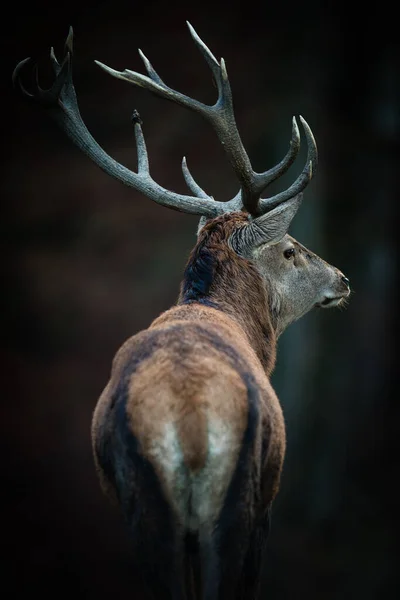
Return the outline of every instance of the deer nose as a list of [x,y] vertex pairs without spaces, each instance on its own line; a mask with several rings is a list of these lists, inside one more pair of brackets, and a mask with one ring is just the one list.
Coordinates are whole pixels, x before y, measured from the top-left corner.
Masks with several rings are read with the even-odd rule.
[[349,288],[350,288],[350,283],[349,279],[345,276],[343,275],[341,278],[342,282]]

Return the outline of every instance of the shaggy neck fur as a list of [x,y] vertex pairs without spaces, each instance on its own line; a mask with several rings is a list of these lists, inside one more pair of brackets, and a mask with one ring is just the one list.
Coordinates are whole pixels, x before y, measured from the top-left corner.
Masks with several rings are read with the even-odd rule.
[[241,326],[267,372],[271,372],[275,363],[276,351],[276,335],[271,320],[268,297],[264,282],[256,266],[250,261],[238,256],[228,244],[228,240],[232,232],[247,221],[247,217],[242,213],[230,214],[214,219],[203,227],[196,245],[191,254],[186,267],[178,304],[189,304],[194,302],[209,306],[225,312]]

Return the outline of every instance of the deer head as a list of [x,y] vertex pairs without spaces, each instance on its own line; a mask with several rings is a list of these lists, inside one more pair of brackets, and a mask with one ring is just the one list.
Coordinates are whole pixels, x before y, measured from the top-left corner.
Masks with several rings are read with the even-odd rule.
[[276,329],[279,334],[290,323],[314,307],[331,307],[341,304],[350,294],[349,281],[339,270],[324,261],[287,234],[288,228],[300,205],[303,191],[315,173],[317,162],[317,149],[312,132],[306,121],[300,117],[307,143],[308,151],[305,167],[294,183],[285,190],[271,197],[260,198],[265,189],[291,166],[300,149],[300,135],[296,119],[292,119],[292,135],[286,156],[274,167],[262,173],[255,172],[244,148],[235,121],[231,90],[224,59],[218,61],[188,22],[190,34],[211,70],[218,92],[218,97],[214,105],[209,106],[172,89],[165,84],[141,50],[138,50],[148,73],[144,75],[127,69],[119,72],[97,61],[97,65],[110,75],[149,90],[159,96],[175,102],[200,114],[210,123],[217,135],[240,184],[240,191],[228,202],[217,201],[200,187],[191,174],[184,157],[182,163],[183,176],[192,195],[182,195],[163,188],[150,175],[149,162],[139,114],[135,111],[132,118],[134,126],[138,161],[138,173],[133,172],[114,160],[101,148],[88,131],[79,112],[71,71],[73,33],[71,28],[65,45],[66,53],[60,65],[51,48],[50,56],[56,78],[49,90],[42,90],[37,80],[36,90],[32,93],[25,89],[19,76],[30,59],[25,59],[18,64],[13,75],[14,83],[18,83],[25,97],[46,107],[76,145],[107,173],[162,205],[184,212],[201,216],[199,232],[208,220],[225,214],[243,212],[246,219],[236,226],[226,241],[238,256],[254,261],[263,278],[271,299],[271,309],[276,318]]

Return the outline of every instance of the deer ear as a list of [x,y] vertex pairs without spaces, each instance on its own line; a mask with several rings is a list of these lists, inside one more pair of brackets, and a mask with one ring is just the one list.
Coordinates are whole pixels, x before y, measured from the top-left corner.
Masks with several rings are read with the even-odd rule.
[[203,228],[207,221],[207,217],[202,216],[199,221],[197,231],[197,235],[198,237],[202,228]]
[[277,207],[261,216],[252,220],[247,227],[242,230],[242,244],[248,247],[256,247],[266,243],[273,244],[278,243],[284,236],[287,232],[292,221],[302,201],[302,194],[299,194],[278,205]]

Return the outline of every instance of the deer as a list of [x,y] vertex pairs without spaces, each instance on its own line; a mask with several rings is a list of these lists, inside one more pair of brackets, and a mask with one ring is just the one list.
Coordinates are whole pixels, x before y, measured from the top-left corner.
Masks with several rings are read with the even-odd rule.
[[239,192],[230,201],[217,201],[198,185],[183,158],[182,171],[191,195],[179,194],[164,188],[151,177],[140,115],[136,110],[132,116],[137,152],[137,173],[130,170],[110,157],[91,136],[81,117],[72,78],[73,29],[69,31],[61,64],[51,47],[50,56],[55,75],[54,83],[46,91],[39,86],[36,69],[36,83],[32,91],[25,88],[21,76],[31,58],[20,61],[13,74],[14,83],[28,100],[43,106],[72,140],[103,171],[163,206],[200,217],[197,241],[187,261],[176,305],[162,313],[145,329],[130,337],[115,354],[108,382],[94,410],[91,432],[94,460],[102,491],[120,510],[132,540],[134,582],[143,597],[161,600],[248,600],[256,598],[270,524],[270,509],[279,489],[286,444],[283,410],[271,383],[278,338],[289,325],[315,307],[326,308],[344,305],[350,294],[349,279],[287,233],[317,166],[317,148],[310,126],[300,117],[307,143],[307,161],[301,173],[287,189],[269,197],[260,198],[268,186],[288,170],[300,149],[300,133],[295,116],[292,121],[292,134],[288,152],[278,165],[262,173],[254,171],[235,122],[231,89],[224,60],[218,61],[188,22],[190,35],[211,70],[218,94],[215,105],[207,105],[174,90],[164,83],[142,51],[138,50],[148,75],[126,69],[121,72],[95,61],[108,74],[199,113],[213,127],[240,184]]

